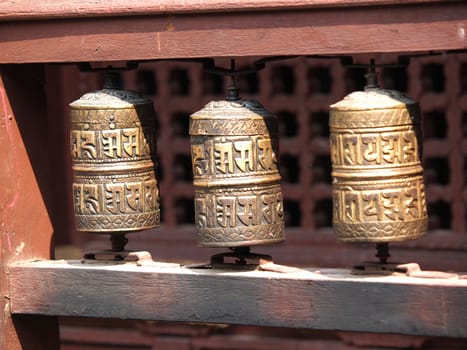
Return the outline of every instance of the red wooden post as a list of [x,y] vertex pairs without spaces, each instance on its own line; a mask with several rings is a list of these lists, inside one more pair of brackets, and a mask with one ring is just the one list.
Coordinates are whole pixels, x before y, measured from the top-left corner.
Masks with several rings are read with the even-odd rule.
[[50,217],[51,197],[49,191],[49,179],[47,119],[42,65],[24,65],[20,66],[0,66],[0,149],[3,153],[0,157],[0,227],[1,231],[0,272],[0,288],[2,295],[0,306],[3,311],[0,315],[0,349],[17,350],[35,350],[42,349],[53,350],[59,348],[58,323],[56,318],[39,316],[11,316],[9,305],[9,292],[8,277],[9,265],[19,261],[50,258],[53,234],[53,227]]

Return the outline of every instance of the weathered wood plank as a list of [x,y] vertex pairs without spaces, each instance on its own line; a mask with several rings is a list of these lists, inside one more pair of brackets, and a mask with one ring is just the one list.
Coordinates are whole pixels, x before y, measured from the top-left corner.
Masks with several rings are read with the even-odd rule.
[[188,1],[180,0],[149,0],[138,2],[126,0],[98,0],[94,1],[84,0],[63,1],[47,0],[28,2],[8,0],[0,2],[0,20],[56,18],[102,16],[138,15],[195,12],[216,12],[264,10],[279,9],[283,10],[308,8],[331,7],[390,5],[416,3],[421,5],[436,2],[450,2],[445,0],[257,0],[253,1],[245,0],[192,0]]
[[173,264],[162,264],[139,267],[133,264],[82,264],[76,261],[43,261],[12,266],[10,273],[10,287],[11,309],[14,314],[30,314],[99,317],[129,319],[226,323],[351,331],[375,332],[456,337],[467,337],[467,279],[426,279],[396,276],[364,277],[351,275],[345,270],[325,270],[318,272],[306,268],[295,273],[280,273],[261,271],[238,271],[191,269],[181,268]]
[[133,16],[83,18],[49,20],[0,22],[0,63],[51,62],[105,61],[211,57],[226,57],[321,54],[346,54],[372,52],[406,52],[466,49],[467,7],[465,2],[449,2],[440,4],[393,6],[348,7],[344,10],[327,8],[280,11],[176,14],[170,15]]

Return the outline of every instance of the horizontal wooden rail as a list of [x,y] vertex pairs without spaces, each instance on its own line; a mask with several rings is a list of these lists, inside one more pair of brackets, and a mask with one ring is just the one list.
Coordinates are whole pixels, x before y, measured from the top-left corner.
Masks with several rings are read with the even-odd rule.
[[422,2],[401,5],[401,1],[391,1],[392,5],[380,6],[361,6],[341,8],[331,7],[315,7],[278,11],[239,11],[217,13],[201,12],[189,13],[154,14],[148,11],[146,16],[131,16],[131,11],[124,16],[107,16],[103,14],[93,17],[77,17],[65,19],[33,20],[18,18],[14,21],[0,21],[0,63],[61,62],[140,60],[209,57],[230,57],[288,55],[317,55],[398,52],[442,51],[467,49],[467,6],[464,1]]
[[306,8],[336,7],[390,5],[407,4],[413,3],[422,4],[437,2],[446,2],[446,0],[290,0],[286,1],[282,0],[192,0],[188,1],[180,0],[148,0],[137,2],[125,0],[115,0],[111,1],[101,0],[93,1],[83,0],[65,1],[47,0],[28,2],[6,0],[0,2],[0,20],[35,19],[49,19],[53,17],[63,18],[72,17],[112,16],[131,15],[163,14],[186,13],[244,11],[301,9]]
[[134,263],[99,263],[83,264],[78,261],[62,261],[39,261],[10,266],[9,270],[11,311],[15,314],[30,314],[195,322],[224,323],[350,331],[396,333],[402,334],[457,337],[467,337],[467,279],[430,279],[401,276],[356,276],[344,269],[298,269],[294,272],[282,273],[266,271],[236,271],[220,269],[197,269],[183,268],[176,264],[160,263],[138,266]]

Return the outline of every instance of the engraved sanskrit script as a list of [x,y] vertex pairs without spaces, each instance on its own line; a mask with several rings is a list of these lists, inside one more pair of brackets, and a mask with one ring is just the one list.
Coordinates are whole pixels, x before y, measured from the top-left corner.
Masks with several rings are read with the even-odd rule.
[[[345,191],[337,187],[333,192],[334,211],[333,216],[335,221],[350,223],[383,222],[411,221],[420,219],[426,216],[425,196],[423,183],[419,180],[406,183],[398,183],[396,187],[391,188],[358,190],[355,189],[351,190],[347,185]],[[385,185],[375,183],[373,188]]]
[[108,160],[124,158],[145,157],[149,157],[153,151],[150,145],[154,144],[151,136],[151,130],[148,128],[142,128],[137,127],[130,128],[107,130],[71,130],[71,154],[74,161],[103,160]]
[[106,215],[136,213],[142,213],[152,211],[159,209],[157,181],[154,179],[129,182],[116,182],[95,184],[87,183],[74,183],[73,188],[75,213],[79,215]]
[[362,133],[335,133],[330,135],[331,151],[331,160],[334,165],[352,166],[353,165],[384,165],[407,164],[418,162],[419,157],[417,140],[415,132],[412,130],[405,131]]
[[265,138],[247,138],[231,140],[232,139],[216,139],[212,142],[198,143],[193,143],[191,147],[192,153],[193,171],[195,176],[200,176],[213,174],[218,175],[238,174],[256,172],[260,171],[265,172],[277,172],[277,157],[271,139]]
[[271,191],[268,193],[257,194],[251,193],[226,195],[220,194],[210,194],[203,196],[198,194],[195,199],[196,222],[197,228],[231,228],[247,226],[255,226],[263,224],[275,224],[283,221],[283,214],[282,193],[279,191]]

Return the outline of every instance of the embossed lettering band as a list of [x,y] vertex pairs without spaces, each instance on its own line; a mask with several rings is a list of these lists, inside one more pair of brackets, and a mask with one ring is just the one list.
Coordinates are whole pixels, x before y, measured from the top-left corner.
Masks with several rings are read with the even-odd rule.
[[283,204],[277,160],[277,121],[275,116],[263,109],[261,105],[249,101],[237,100],[235,101],[216,101],[210,103],[190,117],[191,149],[195,191],[195,216],[200,245],[211,247],[228,247],[245,246],[280,242],[284,240],[284,225]]
[[333,184],[333,229],[340,240],[352,242],[390,242],[420,237],[427,232],[427,214],[421,162],[420,115],[418,104],[398,92],[376,88],[370,88],[349,95],[339,102],[331,106],[330,115],[330,141]]
[[153,105],[151,101],[131,92],[112,89],[105,89],[87,94],[71,104],[71,129],[70,136],[73,167],[73,193],[75,217],[77,230],[101,233],[124,232],[153,228],[158,226],[160,221],[159,204],[159,195],[153,160],[155,150]]

